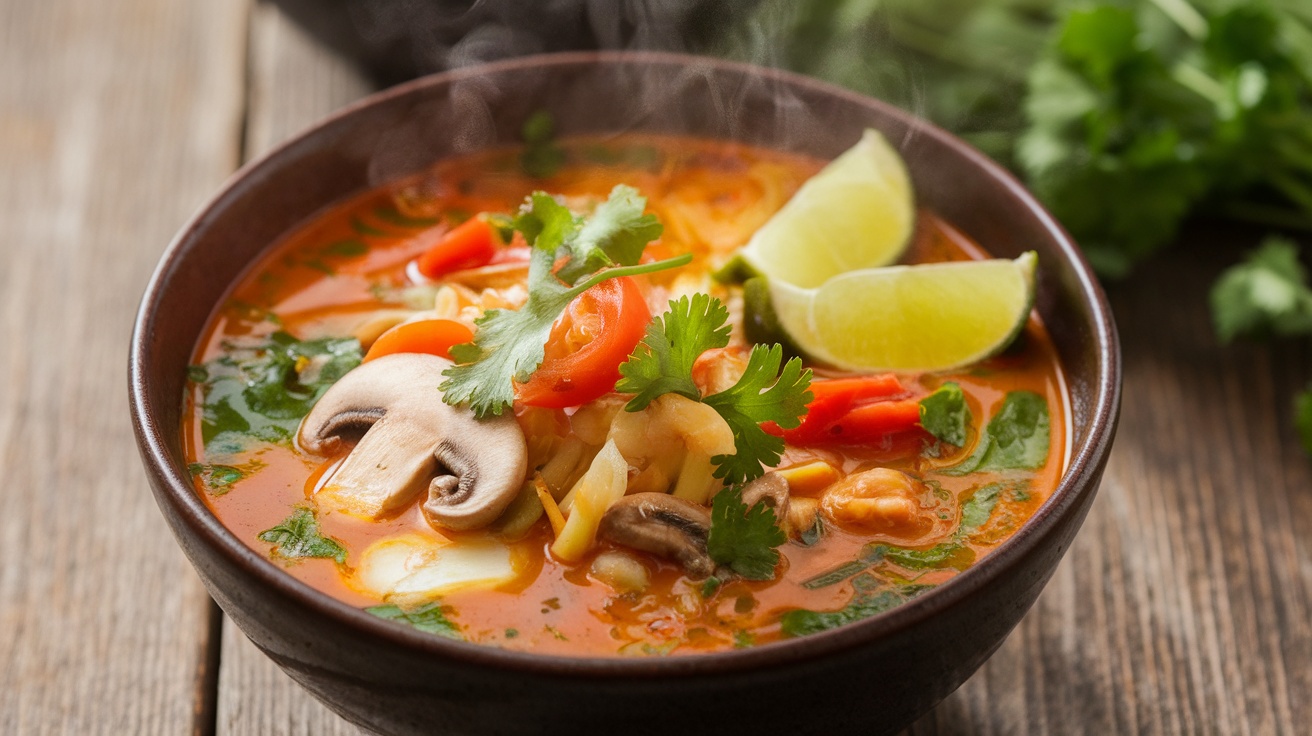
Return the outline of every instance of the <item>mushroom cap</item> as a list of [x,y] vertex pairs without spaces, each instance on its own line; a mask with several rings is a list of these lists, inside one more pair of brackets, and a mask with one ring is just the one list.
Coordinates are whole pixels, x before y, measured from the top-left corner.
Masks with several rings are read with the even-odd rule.
[[704,506],[663,493],[649,492],[628,495],[613,503],[603,515],[597,535],[624,546],[648,552],[675,561],[683,567],[687,575],[694,580],[703,579],[714,573],[716,565],[707,552],[706,544],[711,522],[711,512]]
[[527,472],[526,440],[513,415],[477,419],[470,410],[442,402],[442,373],[452,362],[433,355],[408,353],[383,356],[355,368],[331,387],[302,421],[298,434],[298,445],[310,454],[333,454],[343,444],[359,440],[320,493],[320,499],[353,514],[372,519],[403,506],[427,487],[430,494],[422,509],[430,525],[457,530],[479,528],[494,521],[517,494]]

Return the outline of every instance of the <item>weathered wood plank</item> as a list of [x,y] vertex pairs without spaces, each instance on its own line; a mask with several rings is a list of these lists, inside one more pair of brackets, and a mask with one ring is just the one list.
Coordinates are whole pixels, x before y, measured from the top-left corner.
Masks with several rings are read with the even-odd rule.
[[[372,91],[372,87],[354,68],[312,39],[270,3],[260,3],[254,6],[250,21],[249,75],[246,158],[255,158],[332,111]],[[273,734],[291,736],[343,736],[362,733],[310,696],[249,642],[231,621],[225,620],[223,627],[216,730],[219,735]]]
[[184,734],[207,719],[195,685],[205,665],[211,604],[168,533],[148,490],[130,433],[124,376],[131,321],[146,280],[173,232],[235,165],[241,120],[245,1],[203,3],[137,0],[110,3],[54,0],[0,3],[0,218],[5,238],[0,253],[0,485],[0,733],[9,734]]
[[1312,503],[1309,462],[1298,447],[1291,426],[1290,396],[1312,377],[1312,363],[1306,343],[1217,345],[1207,318],[1206,294],[1216,275],[1255,234],[1240,231],[1208,232],[1199,229],[1186,238],[1189,244],[1150,263],[1142,273],[1110,290],[1125,348],[1125,402],[1116,446],[1099,499],[1058,573],[1022,625],[974,678],[909,733],[1044,734],[1300,733],[1312,719]]

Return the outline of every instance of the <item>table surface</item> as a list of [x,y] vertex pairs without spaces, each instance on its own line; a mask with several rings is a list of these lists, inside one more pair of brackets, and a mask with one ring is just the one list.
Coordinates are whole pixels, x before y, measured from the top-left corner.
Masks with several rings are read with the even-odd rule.
[[[299,689],[222,617],[181,555],[147,490],[128,421],[125,368],[131,321],[144,285],[170,236],[235,168],[323,115],[371,90],[367,81],[267,4],[250,0],[121,0],[114,2],[0,0],[0,480],[0,734],[347,734],[359,732]],[[1082,531],[1035,606],[991,661],[909,733],[1044,734],[1297,733],[1312,725],[1312,495],[1308,462],[1293,437],[1289,396],[1312,376],[1308,343],[1217,345],[1204,308],[1208,285],[1237,249],[1260,234],[1204,224],[1191,227],[1176,248],[1109,292],[1124,340],[1125,386],[1121,427],[1101,491]]]

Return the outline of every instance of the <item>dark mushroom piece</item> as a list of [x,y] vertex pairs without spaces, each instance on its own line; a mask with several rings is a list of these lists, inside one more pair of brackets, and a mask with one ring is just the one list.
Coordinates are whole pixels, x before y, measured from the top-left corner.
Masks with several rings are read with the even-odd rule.
[[627,547],[652,553],[678,563],[689,577],[695,580],[704,579],[714,573],[716,565],[707,552],[706,544],[711,522],[710,510],[700,505],[664,493],[648,492],[625,496],[610,506],[600,521],[598,536]]
[[774,513],[777,525],[787,533],[789,529],[790,486],[788,480],[780,473],[770,471],[744,486],[741,495],[743,503],[750,508],[763,501]]
[[422,510],[432,526],[456,530],[480,528],[494,521],[518,493],[526,474],[527,452],[525,438],[512,414],[479,420],[469,410],[444,404],[439,386],[443,381],[442,372],[452,364],[441,357],[423,354],[395,354],[360,365],[331,387],[303,420],[297,438],[302,449],[317,454],[333,454],[345,441],[359,440],[322,491],[353,514],[374,518],[401,507],[427,486],[428,498]]

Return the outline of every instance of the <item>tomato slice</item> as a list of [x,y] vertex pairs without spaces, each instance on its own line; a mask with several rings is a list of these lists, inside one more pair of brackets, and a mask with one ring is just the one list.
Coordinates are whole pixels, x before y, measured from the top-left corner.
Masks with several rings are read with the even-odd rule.
[[632,278],[622,277],[601,282],[576,297],[553,326],[542,363],[526,382],[515,384],[516,396],[522,404],[550,408],[561,408],[583,404],[612,391],[620,377],[619,368],[643,337],[651,315],[640,287]]
[[454,320],[432,319],[401,324],[386,331],[373,343],[362,362],[366,362],[386,355],[398,353],[427,353],[450,359],[450,347],[472,341],[475,335],[467,326]]

